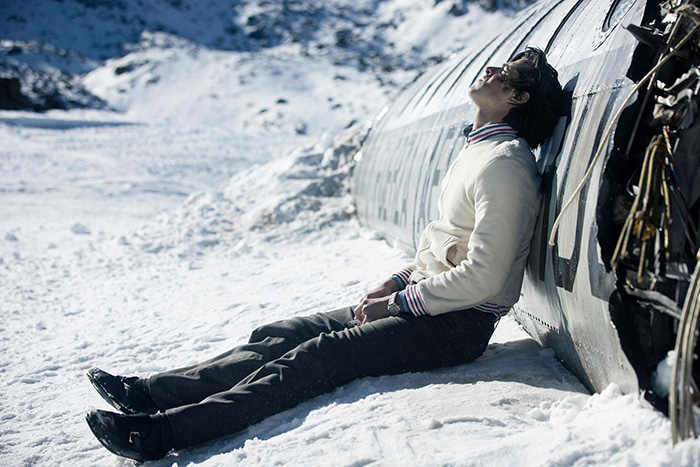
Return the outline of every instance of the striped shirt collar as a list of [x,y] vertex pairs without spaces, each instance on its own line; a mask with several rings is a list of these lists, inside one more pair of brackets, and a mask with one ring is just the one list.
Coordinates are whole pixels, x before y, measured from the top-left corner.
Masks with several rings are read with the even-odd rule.
[[517,137],[517,133],[508,123],[497,123],[485,125],[476,130],[471,130],[471,127],[468,127],[467,139],[467,143],[470,144],[482,141],[492,137],[501,136],[509,136],[513,138]]

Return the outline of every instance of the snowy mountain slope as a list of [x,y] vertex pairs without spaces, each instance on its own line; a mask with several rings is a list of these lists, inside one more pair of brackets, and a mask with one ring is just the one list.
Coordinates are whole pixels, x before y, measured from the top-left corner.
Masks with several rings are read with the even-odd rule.
[[[183,47],[190,50],[202,49],[243,52],[265,52],[281,47],[291,48],[293,54],[356,69],[387,83],[402,82],[406,70],[420,70],[454,50],[469,46],[474,25],[496,28],[503,24],[497,20],[524,6],[525,2],[501,2],[509,9],[487,15],[477,6],[469,6],[456,0],[431,3],[422,0],[400,1],[365,0],[358,2],[312,0],[258,1],[232,1],[158,0],[146,2],[139,0],[108,2],[77,0],[47,0],[40,3],[13,1],[0,3],[0,76],[20,80],[23,94],[33,103],[32,108],[100,107],[105,104],[80,86],[71,73],[84,73],[101,66],[102,61],[121,58],[133,51],[150,47]],[[135,61],[114,67],[117,74],[133,67]],[[135,64],[143,65],[149,62],[143,55]],[[146,82],[152,84],[157,77],[147,77]],[[488,6],[493,9],[498,3],[489,2]],[[61,91],[69,95],[61,100]]]
[[274,2],[263,0],[150,0],[121,0],[113,1],[73,0],[11,1],[0,3],[0,28],[3,38],[18,41],[40,41],[99,61],[120,56],[146,31],[161,32],[180,37],[210,48],[234,51],[255,51],[288,43],[304,44],[308,54],[338,53],[338,48],[350,51],[369,64],[376,58],[395,56],[395,60],[407,66],[422,66],[423,56],[401,57],[396,52],[416,46],[419,51],[421,43],[439,39],[444,43],[434,53],[444,53],[446,37],[453,36],[451,48],[465,37],[464,25],[474,21],[468,13],[477,10],[517,10],[530,3],[522,0],[483,1],[472,4],[464,0],[441,0],[435,1],[413,0],[360,0],[353,2],[338,0],[285,0]]
[[292,51],[279,50],[258,54],[245,52],[236,54],[205,49],[188,42],[159,34],[144,34],[145,45],[121,58],[107,61],[85,77],[84,84],[93,93],[127,116],[142,121],[171,123],[178,119],[181,125],[215,124],[225,120],[227,131],[241,132],[262,130],[268,133],[280,133],[288,135],[320,134],[326,131],[339,131],[359,116],[376,111],[367,102],[385,102],[388,90],[383,90],[374,77],[350,67],[333,65],[325,61],[313,61],[301,58]]

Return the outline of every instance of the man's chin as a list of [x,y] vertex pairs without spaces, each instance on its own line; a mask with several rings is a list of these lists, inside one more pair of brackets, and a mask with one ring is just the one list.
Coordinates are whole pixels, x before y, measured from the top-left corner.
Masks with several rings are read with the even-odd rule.
[[470,94],[478,91],[483,88],[483,81],[480,79],[479,79],[476,81],[470,86],[469,91]]

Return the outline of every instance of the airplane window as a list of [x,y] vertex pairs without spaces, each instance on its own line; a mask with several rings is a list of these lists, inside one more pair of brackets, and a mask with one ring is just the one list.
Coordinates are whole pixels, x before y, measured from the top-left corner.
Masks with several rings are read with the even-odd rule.
[[603,30],[606,31],[609,29],[614,27],[631,7],[635,0],[616,0],[613,4],[604,22]]

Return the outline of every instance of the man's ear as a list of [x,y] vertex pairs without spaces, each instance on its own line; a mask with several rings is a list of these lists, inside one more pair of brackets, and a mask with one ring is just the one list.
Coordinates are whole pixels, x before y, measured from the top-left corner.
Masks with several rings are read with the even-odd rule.
[[508,102],[513,105],[518,106],[525,104],[529,101],[530,97],[530,96],[529,92],[525,91],[523,91],[519,93],[514,92],[510,98],[509,98]]

